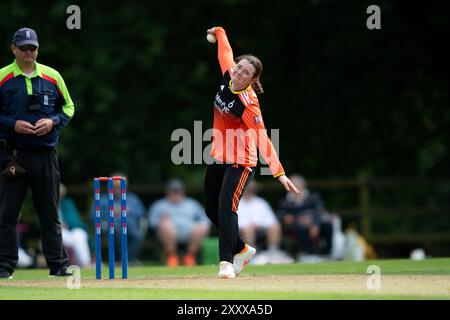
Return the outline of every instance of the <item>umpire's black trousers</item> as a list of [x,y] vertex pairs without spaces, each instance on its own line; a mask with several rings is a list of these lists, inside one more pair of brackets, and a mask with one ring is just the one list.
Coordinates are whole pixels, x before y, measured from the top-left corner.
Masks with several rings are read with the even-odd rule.
[[233,256],[245,248],[245,244],[239,236],[239,232],[237,211],[240,199],[245,189],[254,176],[254,169],[238,165],[226,164],[212,164],[207,166],[205,173],[204,189],[205,193],[205,209],[206,213],[209,218],[219,230],[219,253],[220,261],[224,261],[233,262]]
[[[11,178],[0,176],[0,269],[5,269],[12,274],[18,262],[18,250],[16,228],[20,211],[29,187],[31,189],[33,201],[39,219],[42,241],[43,252],[50,270],[57,270],[68,265],[68,257],[62,242],[61,227],[58,212],[60,175],[57,153],[55,149],[42,151],[19,151],[16,158],[28,169],[28,173],[22,177]],[[4,165],[12,151],[4,148],[0,148],[0,165]]]

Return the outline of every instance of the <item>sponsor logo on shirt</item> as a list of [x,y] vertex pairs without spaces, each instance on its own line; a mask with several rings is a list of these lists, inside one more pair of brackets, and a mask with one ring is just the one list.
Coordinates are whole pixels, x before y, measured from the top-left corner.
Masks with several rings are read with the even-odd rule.
[[219,110],[221,114],[224,113],[229,113],[230,109],[232,109],[235,102],[235,100],[232,101],[227,104],[226,102],[222,100],[219,93],[217,93],[215,97],[214,106]]

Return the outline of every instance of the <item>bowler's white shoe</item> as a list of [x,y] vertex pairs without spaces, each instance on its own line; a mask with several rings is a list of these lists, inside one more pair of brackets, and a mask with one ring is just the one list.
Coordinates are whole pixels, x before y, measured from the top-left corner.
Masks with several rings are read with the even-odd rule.
[[233,262],[233,266],[234,272],[236,276],[242,271],[244,267],[256,254],[256,249],[246,244],[243,250],[239,253],[235,255],[234,254]]
[[235,277],[235,273],[233,269],[233,264],[227,261],[221,261],[219,267],[220,265],[220,268],[218,276],[221,278],[233,278]]

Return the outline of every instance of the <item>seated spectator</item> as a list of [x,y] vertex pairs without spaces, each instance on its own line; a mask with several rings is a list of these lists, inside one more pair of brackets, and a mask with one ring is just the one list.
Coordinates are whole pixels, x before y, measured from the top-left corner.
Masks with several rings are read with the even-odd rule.
[[[137,194],[130,191],[130,182],[124,173],[117,172],[111,175],[111,177],[116,176],[126,177],[127,181],[127,196],[126,200],[127,218],[127,239],[128,259],[129,265],[134,266],[142,265],[139,259],[139,254],[147,232],[147,222],[145,218],[145,207]],[[118,254],[115,255],[115,261],[122,261],[121,252],[122,251],[121,244],[121,205],[120,180],[113,180],[114,196],[114,215],[115,237],[115,250]],[[102,192],[100,199],[101,213],[103,222],[101,227],[107,229],[107,221],[109,212],[108,209],[108,197],[107,192]]]
[[343,259],[345,260],[360,261],[368,259],[377,259],[378,256],[374,248],[361,236],[357,230],[355,223],[350,223],[347,227],[345,231],[345,245],[343,255]]
[[47,263],[42,250],[41,234],[39,225],[35,219],[35,217],[28,214],[24,214],[24,210],[21,210],[19,215],[18,222],[16,226],[17,236],[17,242],[19,250],[18,255],[18,268],[48,268]]
[[72,263],[82,268],[91,266],[91,254],[89,246],[89,238],[86,224],[82,221],[77,208],[73,200],[67,196],[67,189],[61,182],[60,187],[60,205],[59,210],[62,229],[62,236],[64,245],[67,249],[71,265]]
[[17,268],[29,268],[33,267],[34,263],[34,258],[25,251],[24,248],[19,246],[18,249],[18,261]]
[[19,215],[19,219],[16,228],[17,235],[18,253],[18,261],[17,268],[30,268],[35,267],[35,254],[32,248],[28,248],[26,251],[26,246],[23,240],[23,235],[26,234],[29,228],[28,224],[22,220],[22,211]]
[[191,198],[185,197],[185,189],[183,183],[177,179],[171,179],[166,186],[166,197],[155,202],[150,208],[148,214],[149,225],[156,233],[160,241],[167,256],[166,265],[172,267],[180,265],[180,259],[178,253],[178,245],[182,244],[187,246],[187,252],[183,259],[183,264],[187,266],[193,266],[197,264],[196,257],[203,238],[209,234],[210,222],[205,213],[203,208],[199,202]]
[[333,225],[331,220],[331,216],[325,211],[323,201],[318,193],[312,193],[308,190],[305,179],[298,175],[292,175],[290,178],[293,183],[304,190],[303,197],[300,197],[288,192],[285,199],[281,200],[279,206],[279,215],[283,222],[283,226],[287,232],[293,235],[298,242],[299,252],[299,259],[301,262],[303,256],[311,258],[330,255],[332,246]]
[[[254,247],[259,249],[256,257],[251,262],[255,264],[276,263],[290,263],[294,260],[279,248],[281,240],[281,227],[271,207],[267,201],[261,197],[257,195],[259,190],[259,185],[253,180],[247,188],[243,195],[238,208],[239,231],[243,241]],[[265,247],[268,251],[261,251],[262,247],[257,244],[258,237],[263,237],[266,243]]]

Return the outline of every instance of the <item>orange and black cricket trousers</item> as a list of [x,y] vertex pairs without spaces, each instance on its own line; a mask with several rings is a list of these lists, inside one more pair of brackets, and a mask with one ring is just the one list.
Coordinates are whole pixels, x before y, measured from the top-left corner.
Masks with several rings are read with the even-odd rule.
[[246,246],[239,235],[239,231],[237,211],[240,199],[245,189],[253,178],[254,174],[254,168],[245,167],[235,164],[215,164],[207,165],[205,173],[204,187],[205,195],[205,210],[207,215],[219,231],[219,253],[220,261],[227,261],[233,263],[233,256],[241,251]]

